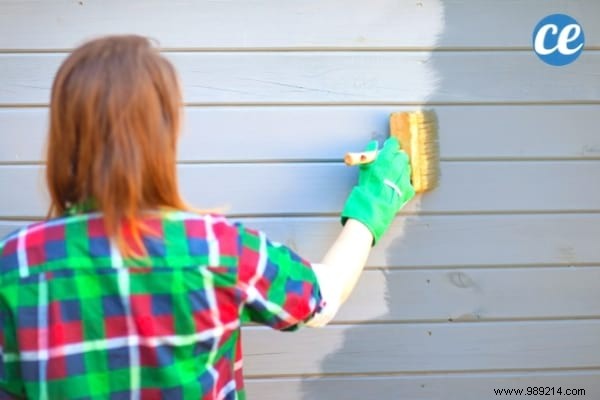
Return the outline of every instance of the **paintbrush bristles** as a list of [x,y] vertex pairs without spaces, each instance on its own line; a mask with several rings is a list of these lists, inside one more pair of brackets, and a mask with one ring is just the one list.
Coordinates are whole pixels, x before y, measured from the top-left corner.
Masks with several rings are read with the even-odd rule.
[[417,111],[413,112],[404,112],[392,113],[390,116],[390,136],[395,137],[400,141],[402,147],[407,153],[410,159],[411,171],[411,180],[416,192],[422,192],[430,190],[436,187],[439,183],[440,172],[439,159],[439,142],[436,116],[433,111]]

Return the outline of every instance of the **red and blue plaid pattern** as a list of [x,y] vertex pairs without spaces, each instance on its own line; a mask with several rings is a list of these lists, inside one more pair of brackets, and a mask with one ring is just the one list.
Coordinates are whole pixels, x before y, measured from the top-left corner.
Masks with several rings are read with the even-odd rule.
[[240,324],[249,319],[279,329],[293,329],[320,309],[321,299],[316,278],[309,264],[286,247],[270,242],[264,234],[229,222],[221,216],[165,211],[144,218],[146,229],[142,239],[147,255],[142,258],[124,258],[106,235],[101,214],[95,213],[70,215],[26,227],[0,241],[0,398],[65,399],[244,399],[240,342]]

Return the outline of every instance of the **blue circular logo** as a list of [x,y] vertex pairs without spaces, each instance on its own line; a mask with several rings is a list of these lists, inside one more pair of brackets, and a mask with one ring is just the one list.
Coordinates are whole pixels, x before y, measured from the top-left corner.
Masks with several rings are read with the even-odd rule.
[[538,57],[544,62],[550,65],[557,66],[563,66],[574,62],[579,56],[583,50],[585,38],[583,30],[580,24],[573,18],[564,14],[552,14],[542,19],[535,27],[533,33],[533,48]]

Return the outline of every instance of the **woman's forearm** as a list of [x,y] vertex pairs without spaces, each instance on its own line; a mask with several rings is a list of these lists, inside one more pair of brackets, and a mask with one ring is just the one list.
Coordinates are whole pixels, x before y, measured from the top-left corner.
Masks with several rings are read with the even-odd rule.
[[331,274],[337,283],[341,287],[340,294],[340,302],[344,303],[354,288],[365,265],[372,246],[373,236],[366,226],[355,220],[349,218],[338,237],[326,254],[322,261],[324,265],[331,269]]
[[314,327],[324,326],[332,319],[339,308],[346,300],[354,288],[366,263],[373,241],[373,236],[366,226],[355,220],[349,218],[338,237],[328,251],[320,264],[313,264],[313,268],[317,276],[322,295],[327,304],[321,314],[317,314],[307,325]]

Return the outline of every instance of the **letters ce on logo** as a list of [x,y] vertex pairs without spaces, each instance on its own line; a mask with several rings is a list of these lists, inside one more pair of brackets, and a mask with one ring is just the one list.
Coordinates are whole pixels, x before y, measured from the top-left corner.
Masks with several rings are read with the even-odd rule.
[[561,66],[569,64],[576,60],[583,50],[585,38],[583,30],[580,24],[573,18],[564,14],[552,14],[542,19],[535,27],[533,33],[533,48],[538,57],[544,62],[550,65],[557,66]]

